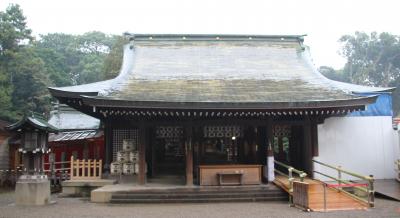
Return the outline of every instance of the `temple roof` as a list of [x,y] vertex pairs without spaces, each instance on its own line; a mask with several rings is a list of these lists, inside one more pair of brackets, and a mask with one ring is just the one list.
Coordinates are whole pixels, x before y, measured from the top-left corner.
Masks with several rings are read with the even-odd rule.
[[49,142],[72,141],[81,140],[85,140],[102,137],[103,135],[103,131],[99,130],[82,130],[80,131],[69,131],[65,132],[53,133],[49,135]]
[[303,45],[303,36],[266,36],[210,35],[133,35],[130,44],[125,46],[123,63],[120,74],[115,79],[84,85],[56,88],[49,88],[53,96],[60,98],[81,98],[84,104],[95,106],[139,107],[151,107],[162,108],[166,107],[209,108],[219,107],[234,108],[244,108],[319,107],[364,105],[375,102],[375,96],[357,96],[357,92],[378,92],[391,91],[391,88],[381,88],[361,86],[333,81],[328,79],[318,72],[312,63],[309,53],[308,48]]
[[33,128],[44,131],[49,132],[57,132],[58,130],[56,127],[48,123],[42,115],[34,112],[30,112],[32,113],[26,115],[19,121],[6,127],[6,129],[10,130],[11,131],[19,131],[19,129],[29,128]]
[[95,130],[99,129],[100,125],[100,120],[85,114],[63,104],[56,104],[51,112],[50,118],[47,122],[62,131],[66,131],[87,130]]

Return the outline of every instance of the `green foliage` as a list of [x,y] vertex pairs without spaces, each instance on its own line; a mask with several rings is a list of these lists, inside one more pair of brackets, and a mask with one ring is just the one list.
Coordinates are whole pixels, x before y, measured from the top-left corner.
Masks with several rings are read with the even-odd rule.
[[47,87],[52,84],[48,77],[44,63],[33,48],[27,47],[20,50],[9,63],[9,68],[12,75],[12,80],[11,82],[14,88],[12,95],[12,101],[14,109],[24,114],[29,111],[48,112],[48,106],[50,103],[50,96],[47,90]]
[[114,76],[119,70],[122,57],[122,44],[125,41],[120,37],[105,34],[101,32],[90,32],[80,35],[75,35],[59,33],[53,33],[42,35],[36,41],[31,35],[31,31],[26,25],[26,20],[21,9],[18,5],[10,5],[4,12],[0,12],[0,119],[14,121],[29,110],[36,111],[41,113],[49,111],[51,98],[46,87],[53,86],[65,86],[95,82]]
[[342,71],[337,71],[335,75],[345,79],[349,82],[357,84],[384,87],[395,87],[397,88],[393,95],[393,109],[395,114],[399,114],[400,108],[400,37],[398,36],[383,32],[379,34],[375,32],[369,34],[362,32],[355,32],[355,34],[342,36],[340,40],[343,46],[340,53],[348,60]]
[[326,77],[332,80],[344,82],[350,82],[350,77],[349,79],[348,75],[344,74],[343,70],[336,70],[331,67],[325,66],[321,66],[318,70]]
[[6,10],[5,12],[0,12],[0,57],[4,58],[8,50],[9,51],[16,51],[24,41],[32,39],[31,30],[27,28],[26,23],[26,19],[23,14],[22,10],[19,5],[11,4]]
[[113,36],[109,36],[101,32],[95,31],[91,31],[93,32],[88,32],[78,37],[77,38],[77,42],[79,46],[79,50],[83,52],[83,53],[96,54],[108,54],[114,42],[114,40]]
[[60,33],[54,33],[45,35],[41,35],[41,39],[36,43],[41,56],[45,62],[46,66],[50,68],[49,73],[57,86],[83,84],[103,80],[104,78],[104,73],[102,70],[104,60],[110,51],[115,36],[110,36],[100,32],[89,32],[82,35],[72,35]]
[[382,33],[378,34],[374,32],[369,35],[363,32],[357,32],[353,35],[344,35],[340,40],[343,45],[341,53],[348,60],[343,70],[346,73],[353,83],[367,85],[387,87],[394,81],[398,79],[400,75],[400,40],[399,36],[392,35],[388,33]]
[[26,25],[26,20],[21,9],[18,5],[10,5],[4,12],[0,11],[0,118],[11,120],[18,118],[16,109],[14,110],[12,95],[15,89],[12,83],[13,70],[10,64],[15,58],[20,50],[28,43],[32,40],[31,31]]
[[125,37],[121,36],[115,36],[114,39],[114,43],[111,48],[110,52],[106,57],[103,64],[102,71],[105,79],[110,79],[114,78],[118,75],[121,65],[122,67],[123,53],[123,49],[124,45],[128,43],[128,41]]

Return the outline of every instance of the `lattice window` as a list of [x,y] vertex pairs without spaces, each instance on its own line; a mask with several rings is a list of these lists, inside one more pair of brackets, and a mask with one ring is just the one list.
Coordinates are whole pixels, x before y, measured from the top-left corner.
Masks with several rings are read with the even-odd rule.
[[129,139],[127,140],[132,140],[134,147],[138,147],[139,139],[138,134],[138,130],[136,129],[114,129],[113,132],[113,161],[117,161],[117,153],[123,149],[123,140]]
[[204,129],[204,137],[209,138],[229,138],[234,136],[237,137],[241,137],[243,134],[243,128],[242,130],[241,126],[205,126]]
[[291,127],[288,125],[275,125],[273,128],[273,136],[276,137],[290,137],[291,133]]
[[156,128],[156,138],[182,138],[183,136],[183,128],[178,126],[160,126]]
[[289,163],[290,159],[289,153],[291,130],[291,126],[287,125],[275,125],[272,130],[273,136],[273,149],[277,159],[281,161],[283,161]]

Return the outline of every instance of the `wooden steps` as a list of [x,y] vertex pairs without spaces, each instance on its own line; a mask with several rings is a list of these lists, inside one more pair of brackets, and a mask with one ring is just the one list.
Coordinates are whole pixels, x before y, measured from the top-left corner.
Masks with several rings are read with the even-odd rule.
[[287,201],[288,197],[287,193],[275,187],[265,187],[253,186],[245,187],[238,186],[234,187],[206,187],[186,188],[164,189],[141,190],[117,192],[113,193],[111,199],[110,203],[199,203],[222,202],[242,202],[265,201]]

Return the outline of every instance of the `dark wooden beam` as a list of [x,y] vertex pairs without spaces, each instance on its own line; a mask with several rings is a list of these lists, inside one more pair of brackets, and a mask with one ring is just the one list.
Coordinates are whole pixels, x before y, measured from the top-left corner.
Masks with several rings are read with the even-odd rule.
[[319,155],[319,151],[318,138],[318,126],[317,122],[313,122],[311,125],[311,129],[312,145],[312,156],[315,157]]
[[308,116],[306,116],[306,124],[305,124],[303,129],[304,139],[303,153],[304,169],[311,178],[312,176],[312,170],[313,172],[312,165],[312,147],[313,147],[312,143],[311,124],[310,117]]
[[139,149],[138,147],[139,155],[139,164],[138,183],[140,185],[145,185],[146,181],[146,138],[146,130],[144,126],[140,126],[139,131]]
[[112,131],[113,131],[112,127],[109,122],[105,121],[104,124],[104,148],[105,154],[104,168],[104,172],[105,174],[110,173],[110,167],[111,163],[113,160],[113,145],[112,140],[113,135]]
[[192,140],[193,136],[192,131],[193,133],[193,127],[189,125],[190,126],[186,126],[186,139],[185,143],[186,157],[186,185],[188,186],[192,186],[193,184],[193,149]]

